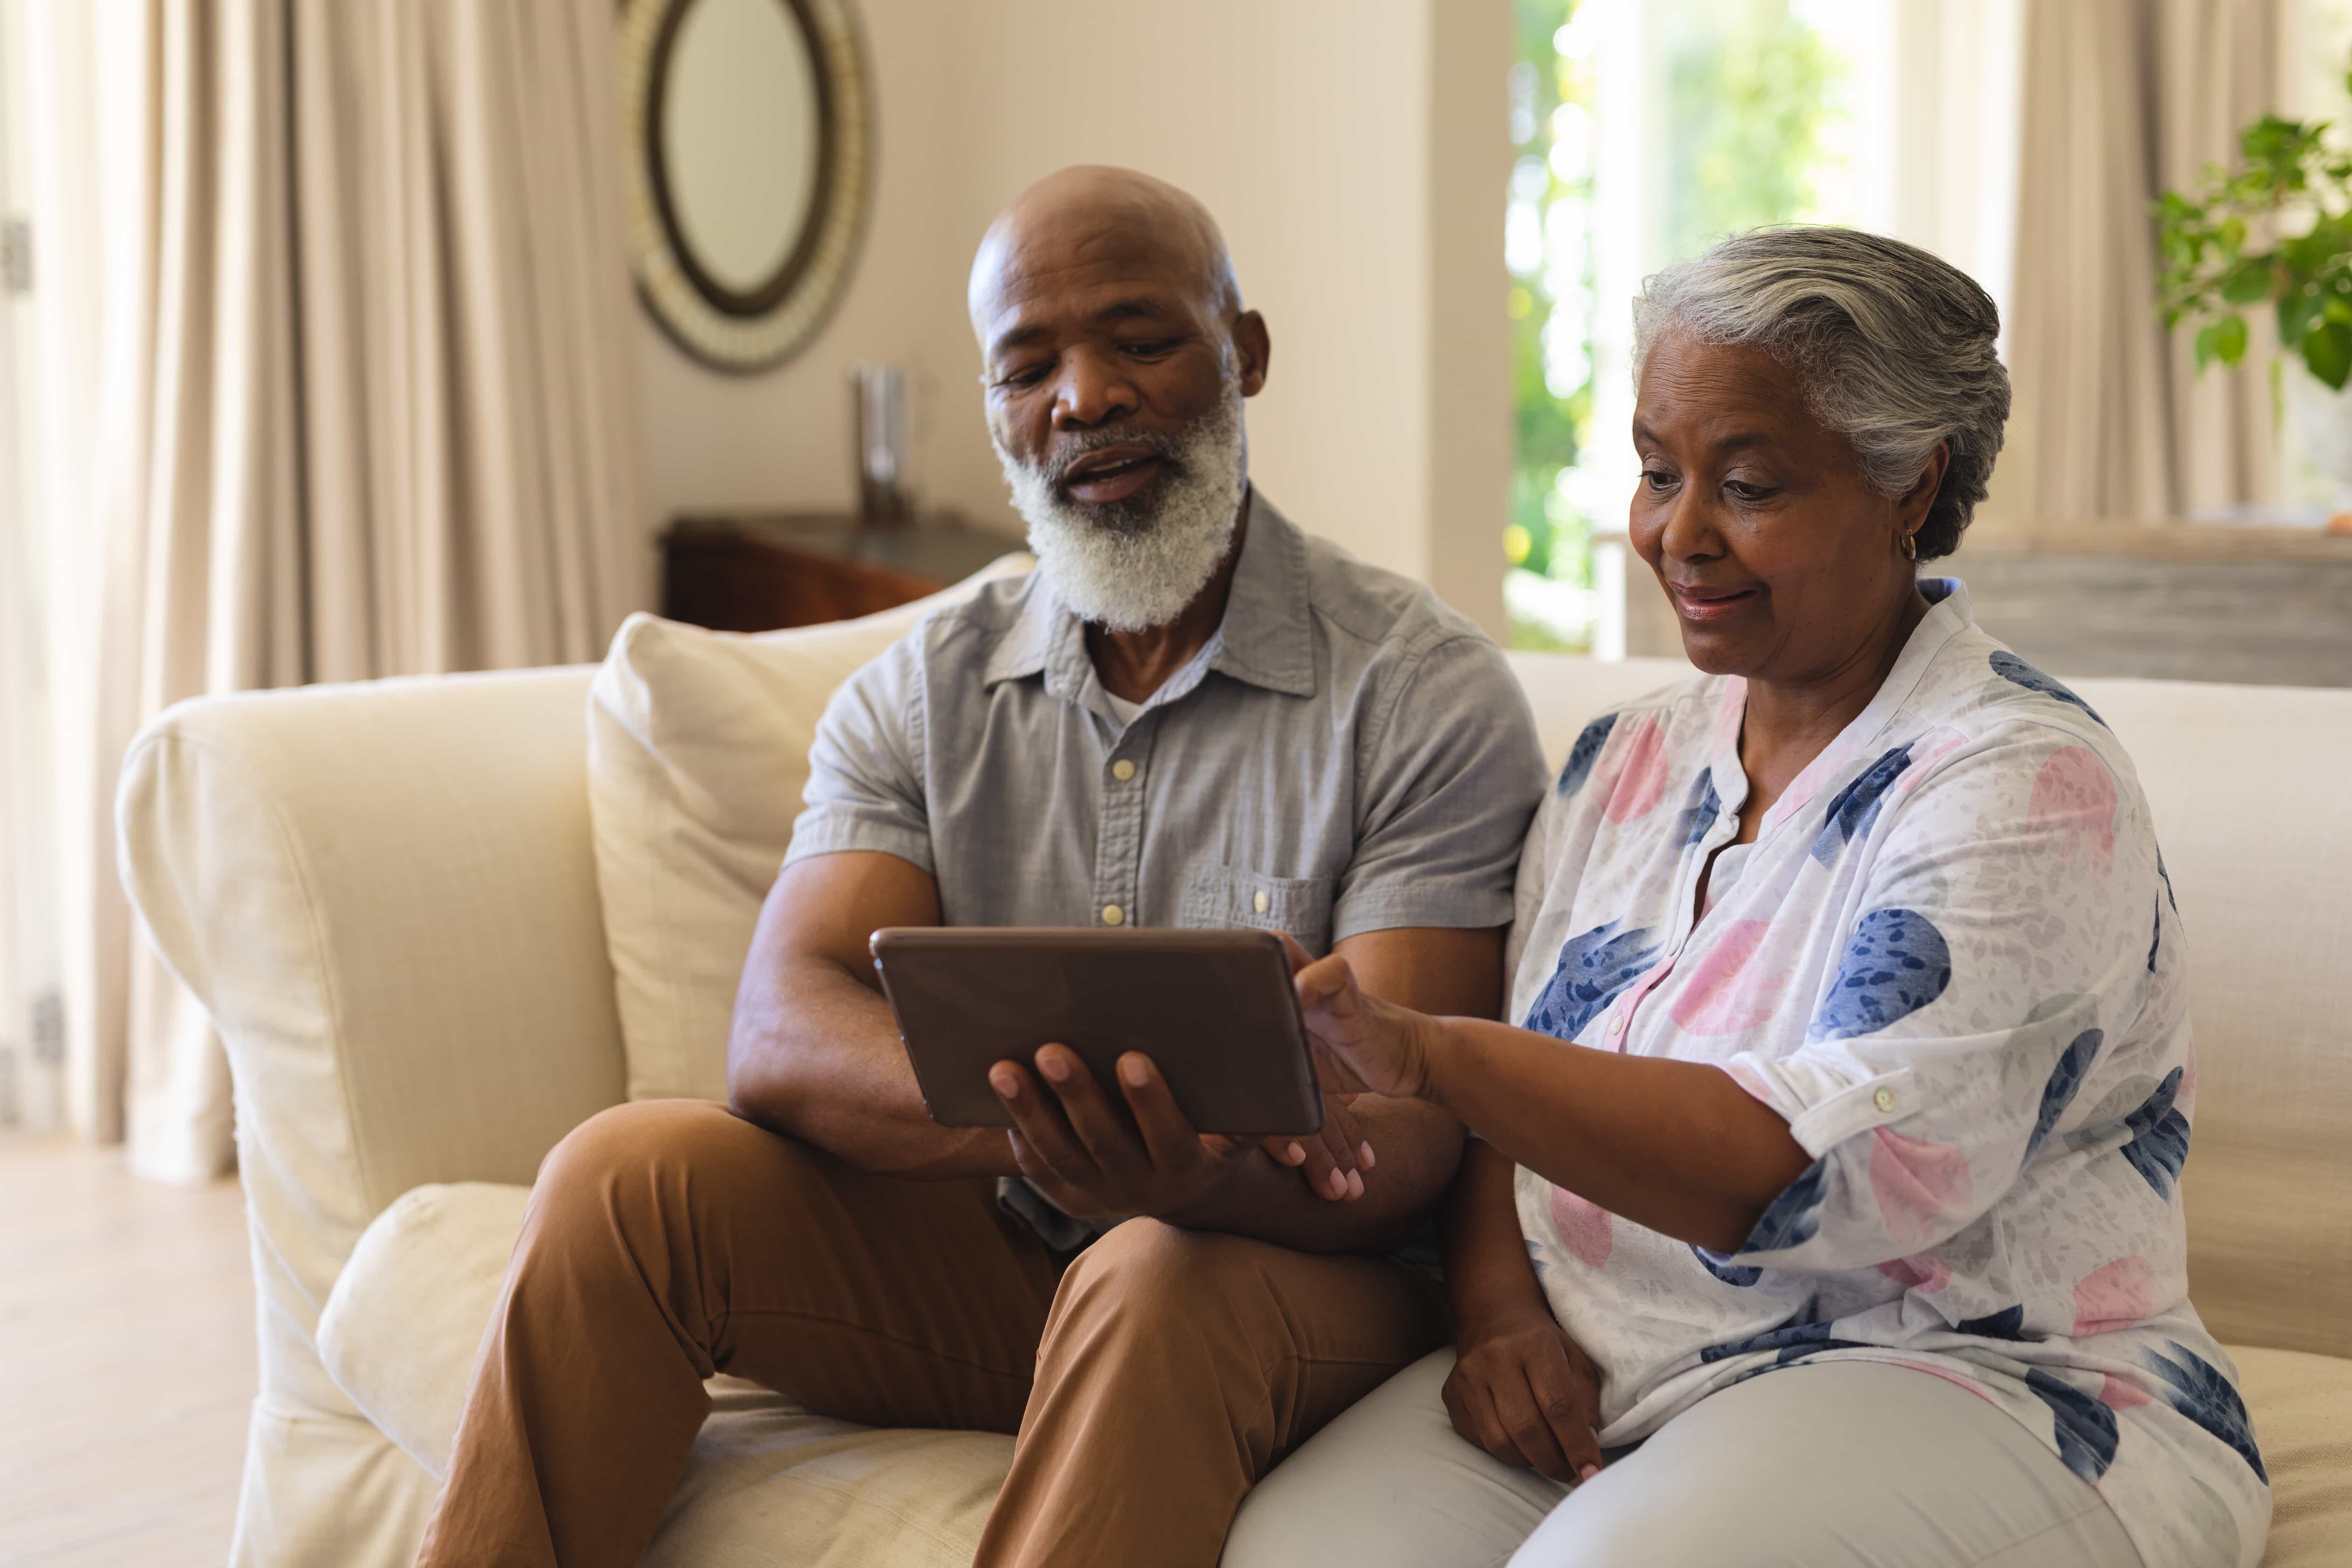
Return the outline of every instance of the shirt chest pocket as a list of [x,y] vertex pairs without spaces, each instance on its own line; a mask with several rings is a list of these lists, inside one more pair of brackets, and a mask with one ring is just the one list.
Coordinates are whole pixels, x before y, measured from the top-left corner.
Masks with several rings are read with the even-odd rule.
[[1331,931],[1332,878],[1277,878],[1221,864],[1197,866],[1191,873],[1181,910],[1181,925],[1197,928],[1240,928],[1286,931],[1318,956],[1328,951]]

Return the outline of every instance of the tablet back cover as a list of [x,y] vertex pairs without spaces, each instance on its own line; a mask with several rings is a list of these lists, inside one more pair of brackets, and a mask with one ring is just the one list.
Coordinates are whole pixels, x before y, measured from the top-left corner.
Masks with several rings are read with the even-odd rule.
[[1116,1099],[1115,1062],[1129,1050],[1147,1053],[1159,1065],[1179,1106],[1198,1131],[1251,1137],[1318,1131],[1323,1117],[1286,956],[1277,937],[1265,931],[1166,930],[1102,931],[1076,929],[893,928],[874,933],[873,951],[929,1112],[943,1126],[1005,1126],[1010,1122],[985,1078],[990,1065],[1005,1058],[1030,1065],[1037,1047],[1052,1041],[1070,1046]]

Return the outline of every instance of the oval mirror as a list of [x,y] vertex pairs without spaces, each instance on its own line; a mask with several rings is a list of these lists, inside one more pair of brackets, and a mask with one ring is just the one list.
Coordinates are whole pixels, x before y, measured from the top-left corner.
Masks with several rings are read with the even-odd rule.
[[845,0],[630,0],[623,31],[624,126],[627,137],[630,221],[638,289],[651,313],[674,341],[705,364],[740,374],[766,369],[792,356],[821,328],[848,276],[862,226],[871,159],[868,98],[858,37]]

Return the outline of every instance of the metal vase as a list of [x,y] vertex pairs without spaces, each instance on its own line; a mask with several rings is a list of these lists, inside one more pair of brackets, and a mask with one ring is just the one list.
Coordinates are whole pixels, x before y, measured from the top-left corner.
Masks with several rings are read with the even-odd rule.
[[870,524],[898,524],[910,521],[914,510],[909,488],[911,433],[908,374],[902,365],[861,363],[849,368],[852,396],[854,453],[857,475],[860,520]]

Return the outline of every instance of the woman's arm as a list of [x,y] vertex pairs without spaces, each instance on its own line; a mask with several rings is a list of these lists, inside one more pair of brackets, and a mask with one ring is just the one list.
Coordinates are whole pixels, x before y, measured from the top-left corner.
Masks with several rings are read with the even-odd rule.
[[1714,1066],[1608,1053],[1485,1020],[1431,1017],[1363,995],[1341,958],[1307,964],[1297,974],[1298,993],[1327,1091],[1362,1090],[1429,1099],[1450,1111],[1510,1159],[1609,1211],[1668,1236],[1727,1255],[1743,1247],[1768,1206],[1812,1163],[1780,1116]]
[[1444,1400],[1456,1431],[1499,1459],[1564,1482],[1587,1478],[1598,1468],[1598,1379],[1589,1357],[1554,1318],[1530,1264],[1516,1210],[1514,1164],[1490,1144],[1474,1141],[1467,1146],[1444,1220],[1444,1257],[1447,1291],[1457,1326],[1457,1362],[1444,1388]]

